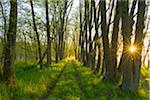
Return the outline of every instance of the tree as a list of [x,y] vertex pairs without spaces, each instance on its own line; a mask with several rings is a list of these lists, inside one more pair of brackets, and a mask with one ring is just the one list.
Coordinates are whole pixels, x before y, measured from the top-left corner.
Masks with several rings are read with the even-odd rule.
[[63,51],[64,45],[64,31],[65,19],[67,11],[67,9],[68,1],[66,0],[64,0],[63,5],[63,10],[60,10],[60,18],[59,31],[59,56],[61,61],[63,59],[63,55],[64,49]]
[[16,37],[17,25],[17,0],[10,0],[10,6],[11,4],[10,12],[9,27],[7,35],[7,39],[4,47],[5,51],[4,49],[4,72],[3,77],[4,75],[4,80],[6,83],[11,85],[14,84],[15,78],[15,76],[13,68],[14,68],[15,56],[16,52],[15,54],[16,41]]
[[138,6],[137,22],[136,24],[135,39],[134,44],[137,48],[137,51],[131,54],[132,53],[127,52],[129,47],[131,44],[130,40],[131,32],[130,34],[131,26],[129,26],[133,24],[131,24],[129,23],[130,19],[131,16],[129,16],[128,11],[128,2],[126,1],[123,2],[122,7],[122,20],[123,28],[122,26],[123,41],[123,50],[121,66],[123,73],[123,79],[122,83],[121,88],[128,91],[136,91],[138,89],[140,77],[141,63],[141,56],[143,44],[142,39],[143,41],[143,37],[144,21],[145,5],[145,1],[143,0],[144,1],[139,1]]
[[79,48],[80,46],[79,53],[79,60],[83,62],[84,60],[84,43],[83,38],[84,40],[83,33],[83,21],[82,8],[82,0],[80,0],[79,3],[79,7],[80,19],[79,17],[80,21],[80,28],[79,41]]
[[87,58],[88,52],[88,27],[89,13],[89,2],[90,1],[86,0],[84,2],[84,23],[85,21],[84,28],[84,36],[83,40],[85,45],[84,52],[84,65],[87,66],[87,62],[88,56]]
[[137,54],[134,59],[135,66],[132,67],[134,67],[133,71],[134,69],[134,77],[133,75],[134,79],[134,85],[133,89],[136,90],[138,89],[139,85],[140,76],[141,66],[142,52],[143,43],[143,39],[144,33],[143,35],[144,23],[144,19],[146,4],[145,5],[145,0],[140,0],[138,3],[138,10],[137,21],[135,35],[136,33],[135,38],[135,40],[134,45],[138,48],[137,53]]
[[30,0],[30,2],[32,13],[32,17],[33,21],[34,31],[35,31],[37,40],[38,47],[39,61],[41,70],[43,65],[42,59],[41,48],[41,46],[39,36],[39,35],[35,21],[35,16],[34,11],[33,4],[32,0]]
[[93,50],[92,44],[93,46],[92,37],[92,29],[93,25],[92,27],[93,21],[93,1],[91,0],[90,2],[92,3],[89,3],[89,7],[90,5],[89,9],[88,13],[89,13],[88,25],[89,29],[89,38],[88,36],[89,42],[89,48],[88,46],[89,51],[87,57],[87,66],[93,67],[92,68],[93,70],[95,66],[92,66],[92,48]]
[[[4,34],[2,38],[1,36],[1,39],[4,46],[5,44],[6,38],[7,26],[6,28],[7,24],[6,15],[4,13],[4,8],[1,1],[0,0],[1,13],[3,18],[4,26],[3,31],[4,29]],[[3,71],[3,67],[1,65],[0,68],[0,80],[2,80],[2,78],[3,74],[2,76]],[[0,57],[0,62],[3,63],[4,54],[4,50],[3,48],[1,59]]]
[[130,27],[129,21],[128,6],[128,1],[122,1],[122,5],[121,3],[122,9],[122,15],[121,13],[122,17],[122,27],[123,43],[123,51],[121,60],[123,61],[120,61],[124,63],[121,63],[121,65],[123,69],[123,77],[122,86],[121,84],[122,89],[131,90],[133,85],[132,82],[133,84],[132,79],[133,81],[132,68],[132,62],[131,62],[132,60],[130,54],[126,51],[128,51],[128,48],[130,44],[130,38],[131,34],[129,29]]
[[104,58],[103,56],[104,62],[106,64],[104,64],[106,68],[106,72],[104,78],[104,80],[113,80],[113,72],[111,62],[110,49],[108,35],[108,31],[107,30],[108,26],[106,22],[106,1],[101,1],[101,24],[102,36],[103,44],[104,54]]
[[[98,8],[98,13],[97,15],[96,2],[93,0],[94,15],[94,19],[95,29],[94,43],[93,55],[92,60],[93,58],[92,65],[92,66],[96,66],[95,65],[96,56],[95,58],[96,54],[96,49],[98,44],[98,57],[97,65],[95,71],[98,72],[99,72],[101,63],[101,44],[99,38],[98,40],[99,27],[99,20],[101,5],[100,7],[101,2],[100,0],[98,6],[99,10]],[[98,41],[100,42],[98,43],[97,41]]]
[[[116,8],[116,12],[115,15],[113,28],[112,37],[111,51],[112,59],[112,65],[114,73],[114,78],[115,78],[116,78],[117,68],[117,58],[118,44],[118,37],[119,27],[119,23],[121,16],[121,1],[119,0],[117,0]],[[113,79],[115,80],[116,80],[116,79]]]
[[47,24],[46,23],[47,33],[47,63],[50,64],[51,64],[51,45],[50,32],[49,18],[48,11],[48,0],[45,0],[46,16],[46,20]]

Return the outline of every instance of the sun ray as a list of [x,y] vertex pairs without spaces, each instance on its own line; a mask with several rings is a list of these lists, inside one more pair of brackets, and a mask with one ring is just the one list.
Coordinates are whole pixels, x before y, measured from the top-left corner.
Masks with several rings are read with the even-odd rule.
[[136,47],[132,45],[129,47],[129,50],[131,54],[136,52]]

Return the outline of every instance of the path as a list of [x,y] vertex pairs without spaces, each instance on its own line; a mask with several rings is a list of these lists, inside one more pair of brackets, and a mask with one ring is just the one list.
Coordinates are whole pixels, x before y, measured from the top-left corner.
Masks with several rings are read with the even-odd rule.
[[58,81],[65,69],[68,63],[66,63],[63,68],[56,76],[52,81],[48,88],[47,92],[40,97],[41,100],[44,100],[42,99],[46,100],[50,95],[52,91],[55,87]]
[[[121,90],[118,90],[113,84],[109,83],[102,82],[100,78],[94,74],[93,73],[89,68],[83,67],[75,61],[71,60],[70,60],[56,76],[48,87],[48,89],[46,93],[39,99],[44,100],[102,100],[108,100],[115,99],[113,100],[120,99],[125,96],[123,95],[125,94],[120,94]],[[129,97],[130,99],[130,96]]]
[[84,98],[86,98],[84,97],[89,98],[89,96],[88,92],[85,87],[85,84],[87,84],[82,81],[82,76],[77,67],[77,66],[74,61],[69,61],[63,68],[56,76],[56,77],[51,83],[48,87],[47,92],[42,95],[40,99],[43,100],[48,100],[46,99],[51,100],[60,98],[58,99],[64,99],[64,100],[72,98],[75,99],[82,98],[80,97]]

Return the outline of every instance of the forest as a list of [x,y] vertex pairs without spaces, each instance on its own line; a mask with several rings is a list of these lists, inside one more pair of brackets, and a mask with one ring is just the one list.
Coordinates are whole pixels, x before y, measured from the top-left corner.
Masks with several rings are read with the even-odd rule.
[[0,0],[0,100],[149,100],[150,98],[150,0]]

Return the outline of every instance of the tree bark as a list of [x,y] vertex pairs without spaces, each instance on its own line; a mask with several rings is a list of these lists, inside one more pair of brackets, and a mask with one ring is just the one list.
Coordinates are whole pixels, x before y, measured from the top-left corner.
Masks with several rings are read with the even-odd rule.
[[84,42],[83,37],[84,39],[83,35],[84,37],[83,32],[83,26],[82,13],[82,4],[81,0],[79,1],[79,5],[80,9],[79,7],[80,17],[80,30],[79,41],[80,50],[79,53],[80,51],[79,56],[81,62],[84,62]]
[[47,35],[47,64],[51,64],[51,45],[50,32],[50,26],[49,21],[48,8],[48,0],[45,0],[46,16],[46,21]]
[[[4,13],[4,8],[1,1],[0,0],[0,5],[3,19],[4,23],[4,34],[1,40],[2,40],[3,46],[5,45],[6,40],[7,26],[6,17]],[[3,63],[4,61],[4,54],[5,50],[4,52],[5,49],[3,48],[2,54],[0,58],[0,62]],[[2,76],[3,72],[3,66],[4,65],[0,66],[0,80],[2,80],[3,74]]]
[[93,0],[92,0],[93,4],[94,14],[94,18],[95,30],[94,43],[93,42],[94,46],[94,47],[92,59],[93,59],[92,62],[92,66],[96,67],[95,66],[96,62],[95,63],[96,59],[96,56],[95,58],[96,54],[96,50],[98,46],[98,58],[96,70],[98,73],[100,68],[101,62],[101,54],[100,56],[101,50],[99,53],[100,47],[99,49],[100,45],[101,44],[97,44],[98,32],[99,27],[98,22],[99,22],[99,18],[100,8],[101,10],[100,3],[102,2],[99,1],[98,7],[99,5],[98,13],[97,15],[96,2]]
[[106,21],[106,1],[101,1],[101,20],[102,26],[101,24],[102,36],[103,43],[104,55],[104,59],[103,57],[106,69],[106,72],[104,76],[104,80],[113,80],[113,76],[111,63],[110,52],[109,42],[107,29],[108,27]]
[[119,27],[119,23],[121,15],[121,11],[120,13],[121,8],[121,4],[120,0],[117,0],[116,11],[114,21],[113,31],[112,36],[112,40],[111,44],[112,42],[111,49],[112,61],[112,65],[114,73],[114,80],[116,80],[117,66],[117,55],[118,45],[117,47],[118,41],[118,37]]
[[89,7],[88,0],[85,0],[84,3],[85,3],[84,8],[85,9],[84,12],[84,22],[85,20],[84,29],[84,36],[83,40],[85,44],[84,55],[84,65],[87,66],[87,64],[88,56],[87,58],[88,52],[88,32],[87,27],[88,29],[87,24],[88,26],[89,13],[88,15]]
[[101,59],[101,47],[99,43],[98,48],[98,61],[96,69],[96,72],[99,72],[100,71]]
[[14,69],[15,56],[16,52],[15,54],[16,41],[16,37],[17,25],[17,0],[11,0],[10,3],[11,6],[10,11],[9,27],[9,30],[8,30],[6,43],[4,47],[5,51],[4,49],[5,52],[3,53],[5,54],[4,57],[4,72],[3,77],[4,75],[4,81],[9,85],[13,85],[15,81],[15,76],[14,71],[13,67]]
[[[130,27],[127,29],[129,29],[129,33],[133,33],[132,32],[132,28],[134,23],[133,17],[134,19],[133,15],[134,17],[134,11],[136,6],[137,0],[134,0],[132,4],[131,9],[129,16],[129,21],[130,25],[129,23]],[[118,77],[117,75],[118,81],[121,79],[123,71],[122,64],[124,63],[125,57],[124,58],[125,54],[126,53],[122,53],[122,55],[121,59],[119,63],[118,72]],[[130,35],[131,35],[132,34],[130,34]]]
[[68,0],[64,0],[64,5],[62,6],[64,6],[62,11],[63,11],[61,16],[60,14],[61,21],[60,19],[61,23],[60,28],[59,41],[59,56],[61,61],[63,59],[64,49],[64,33],[65,27],[64,29],[65,21],[65,17],[67,12],[67,8]]
[[143,36],[144,22],[145,9],[146,7],[145,0],[140,0],[138,3],[138,13],[137,18],[136,29],[135,34],[136,32],[134,45],[138,48],[137,53],[137,54],[134,59],[135,64],[134,71],[134,77],[133,75],[134,79],[134,90],[137,90],[139,86],[140,75],[141,67],[142,52],[143,42]]
[[128,12],[128,1],[122,1],[121,4],[121,8],[122,12],[121,17],[122,15],[122,27],[123,43],[123,52],[121,60],[121,64],[120,66],[122,67],[123,75],[123,79],[121,87],[124,90],[130,91],[133,90],[133,68],[132,64],[133,66],[133,61],[132,56],[128,50],[129,47],[131,43],[130,40],[131,33],[130,32],[130,25],[129,20],[130,20]]
[[34,28],[34,32],[35,31],[38,44],[38,49],[39,59],[40,65],[40,69],[42,69],[43,65],[42,59],[41,48],[40,44],[41,46],[39,36],[37,29],[37,27],[35,21],[35,17],[33,4],[32,0],[30,0],[31,8],[32,12],[32,16]]
[[89,14],[89,20],[88,18],[89,22],[88,25],[89,23],[89,51],[87,57],[88,61],[86,62],[88,63],[87,66],[92,67],[93,70],[95,66],[92,66],[92,51],[93,47],[91,46],[93,46],[92,37],[92,29],[93,15],[93,1],[91,1],[90,8],[88,12]]

